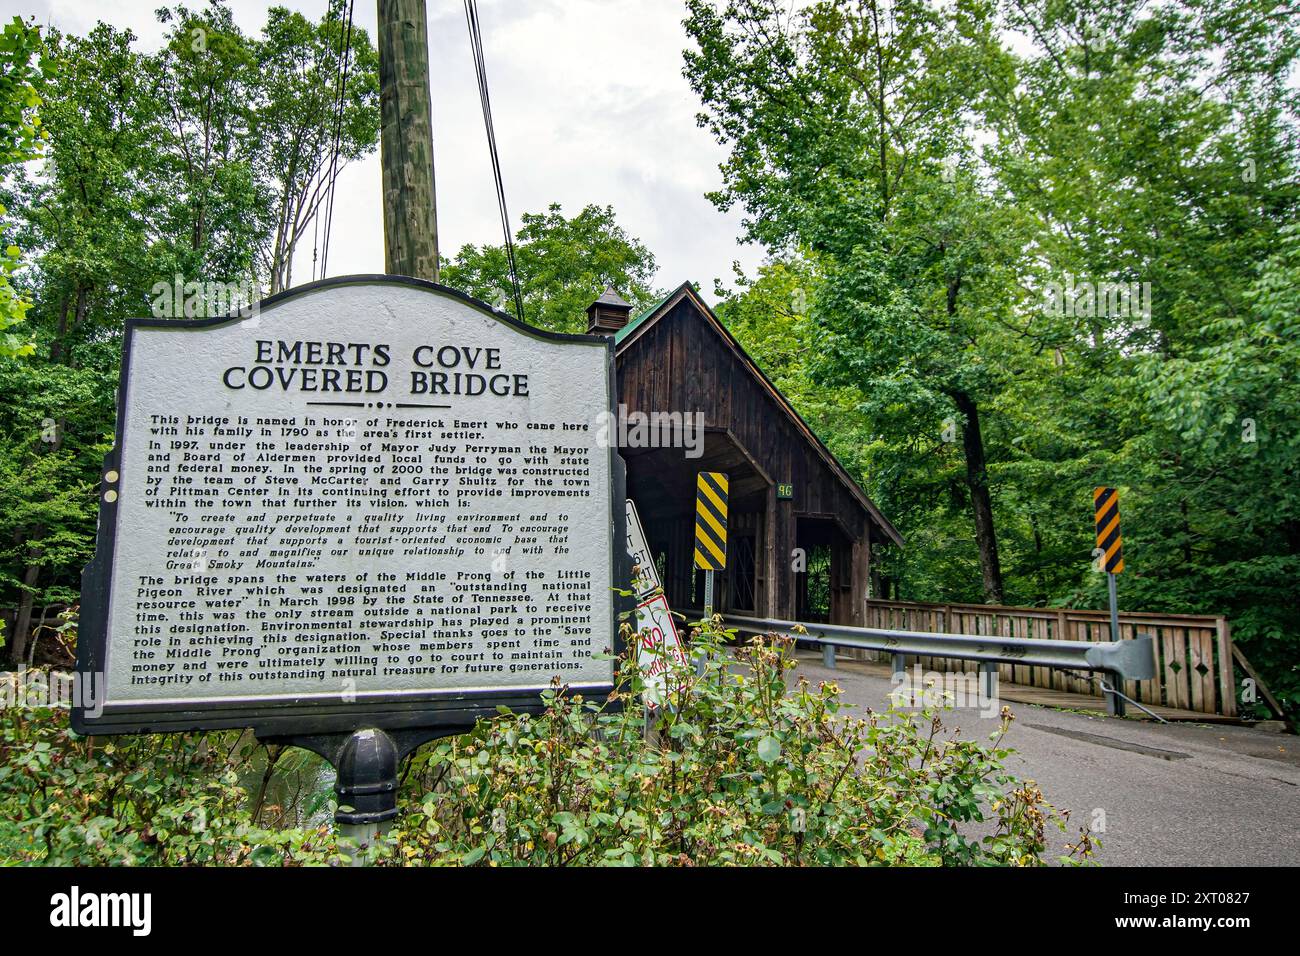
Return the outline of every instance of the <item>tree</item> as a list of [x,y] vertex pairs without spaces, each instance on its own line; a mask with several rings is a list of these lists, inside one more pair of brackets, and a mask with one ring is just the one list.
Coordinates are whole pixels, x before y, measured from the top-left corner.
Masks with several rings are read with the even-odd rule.
[[854,384],[830,385],[819,374],[819,331],[810,313],[824,281],[815,263],[805,256],[793,255],[763,264],[752,279],[736,269],[734,291],[719,287],[714,291],[719,300],[716,311],[721,320],[851,474],[866,487],[869,483],[869,451],[874,437],[868,417],[862,412],[866,396]]
[[206,249],[207,260],[187,262],[184,275],[229,280],[253,275],[274,294],[292,285],[293,254],[304,237],[319,230],[324,206],[340,169],[376,148],[379,130],[377,54],[365,31],[343,20],[344,3],[333,0],[317,23],[283,7],[271,7],[261,38],[249,38],[238,28],[229,9],[217,6],[196,13],[182,6],[160,9],[159,19],[170,25],[166,47],[149,62],[163,103],[171,179],[189,200],[175,207],[185,220],[166,226],[166,234],[189,234],[191,251]]
[[[15,236],[31,254],[33,267],[22,275],[22,293],[32,304],[27,316],[34,351],[22,365],[0,360],[0,513],[0,600],[14,663],[23,661],[34,625],[52,608],[77,601],[80,569],[93,550],[100,466],[113,430],[115,395],[124,319],[149,315],[158,304],[156,289],[180,275],[187,282],[240,282],[277,260],[286,283],[292,248],[319,209],[319,199],[302,199],[317,188],[332,144],[333,113],[301,98],[315,79],[298,68],[328,54],[340,31],[337,7],[316,27],[275,10],[261,43],[244,35],[221,6],[197,14],[180,7],[159,12],[170,25],[165,47],[155,55],[138,52],[133,34],[100,23],[83,38],[52,32],[47,41],[48,68],[35,82],[49,139],[39,177],[17,177],[5,187]],[[373,67],[366,65],[368,40],[354,31],[355,87],[347,102],[342,160],[375,143]]]
[[[37,110],[41,102],[37,87],[41,74],[41,39],[38,28],[16,17],[0,32],[0,177],[6,176],[11,167],[36,157],[46,137]],[[0,358],[29,354],[33,347],[10,330],[21,323],[30,304],[11,286],[10,275],[21,266],[20,248],[5,241],[0,245]],[[5,208],[0,204],[0,217],[5,216]],[[0,240],[8,231],[0,228]]]
[[[332,0],[325,16],[315,25],[300,14],[281,7],[271,7],[261,41],[256,46],[259,107],[254,113],[251,133],[258,152],[256,164],[271,196],[273,229],[265,233],[259,247],[259,271],[268,276],[271,295],[292,285],[292,258],[299,243],[318,222],[338,170],[375,149],[379,133],[378,86],[378,56],[365,31],[357,27],[345,28],[341,0]],[[338,111],[338,87],[343,86],[343,110]],[[340,52],[347,49],[346,62]]]
[[35,268],[25,277],[32,307],[27,317],[36,348],[29,362],[0,364],[0,381],[6,400],[0,410],[0,491],[5,501],[0,513],[0,581],[8,598],[9,652],[15,664],[23,662],[33,624],[43,607],[75,602],[79,571],[93,549],[99,470],[112,423],[121,323],[126,316],[147,314],[147,289],[157,276],[175,270],[174,246],[161,242],[155,225],[176,219],[163,213],[168,197],[157,149],[160,133],[159,100],[152,95],[146,59],[131,49],[132,34],[100,24],[85,38],[49,35],[46,51],[50,65],[38,88],[49,139],[42,176],[15,189],[13,199],[24,243],[32,250]]
[[[550,205],[546,213],[524,214],[516,238],[515,251],[526,320],[532,325],[558,332],[585,332],[585,309],[610,285],[637,308],[648,306],[660,296],[651,287],[655,270],[655,258],[643,244],[618,225],[612,207],[588,205],[574,217],[566,219],[559,204]],[[443,283],[514,313],[513,294],[507,254],[503,246],[465,244],[442,272]]]
[[251,276],[256,238],[269,230],[269,199],[257,177],[258,150],[251,135],[259,92],[254,43],[235,25],[230,8],[214,4],[198,14],[181,7],[158,10],[159,21],[172,24],[163,49],[146,60],[153,93],[160,102],[161,149],[156,171],[173,190],[176,201],[162,204],[157,211],[170,218],[160,223],[160,234],[184,242],[175,250],[185,278]]
[[[1300,626],[1291,584],[1300,547],[1293,485],[1299,462],[1295,445],[1295,217],[1300,198],[1295,75],[1300,29],[1284,4],[1266,0],[1151,5],[1133,0],[1096,7],[1069,0],[1014,0],[928,9],[910,3],[824,2],[790,18],[761,2],[714,5],[696,0],[687,26],[698,47],[687,54],[687,73],[705,105],[704,121],[730,149],[718,203],[744,207],[751,236],[784,255],[794,247],[816,265],[806,327],[789,332],[776,300],[760,295],[767,273],[742,293],[738,334],[747,347],[765,348],[768,337],[816,335],[807,360],[789,362],[793,392],[821,391],[824,401],[853,385],[862,397],[856,409],[823,419],[824,437],[835,450],[854,443],[870,491],[910,541],[878,563],[915,599],[967,600],[998,593],[989,570],[1000,568],[1003,598],[1024,603],[1101,606],[1106,578],[1092,572],[1091,488],[1102,483],[1121,488],[1127,563],[1121,606],[1150,611],[1224,613],[1281,698],[1300,702],[1294,657]],[[996,519],[996,560],[981,544],[979,484]]]
[[982,418],[982,405],[1001,389],[1016,345],[1005,327],[1018,293],[1012,280],[1020,246],[1016,212],[995,205],[972,165],[970,96],[981,87],[983,70],[1002,59],[987,6],[972,1],[941,8],[922,0],[825,2],[790,15],[764,0],[742,0],[718,7],[706,0],[691,0],[686,27],[698,49],[686,53],[686,75],[705,107],[700,119],[731,152],[722,168],[725,188],[711,197],[721,208],[744,207],[749,237],[777,252],[794,244],[808,249],[824,268],[825,283],[812,311],[823,332],[823,371],[837,381],[855,383],[880,414],[888,413],[912,435],[960,432],[965,468],[964,478],[986,600],[1004,599]]
[[[1027,405],[1021,449],[1055,475],[1054,487],[1025,486],[1046,512],[1077,514],[1088,485],[1113,484],[1122,488],[1128,556],[1123,599],[1142,609],[1225,613],[1282,698],[1300,701],[1293,661],[1300,623],[1287,583],[1300,551],[1295,501],[1289,491],[1299,464],[1292,425],[1295,325],[1278,319],[1292,303],[1284,291],[1294,268],[1293,224],[1300,199],[1296,141],[1297,95],[1290,81],[1300,44],[1300,27],[1274,2],[1188,3],[1155,7],[1127,0],[1097,8],[1020,0],[1008,6],[1007,25],[1031,37],[1030,53],[1016,64],[1014,84],[992,89],[986,104],[995,139],[986,155],[1010,202],[1033,213],[1037,283],[1129,281],[1145,287],[1143,308],[1117,308],[1098,294],[1079,296],[1055,323],[1061,365]],[[1105,590],[1102,575],[1085,574],[1056,598],[1099,603]],[[1092,543],[1087,528],[1049,529],[1083,568]]]

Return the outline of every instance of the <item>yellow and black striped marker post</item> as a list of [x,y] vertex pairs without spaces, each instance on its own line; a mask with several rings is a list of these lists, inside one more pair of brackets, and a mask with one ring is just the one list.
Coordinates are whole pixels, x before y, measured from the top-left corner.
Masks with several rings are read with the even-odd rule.
[[[1118,617],[1117,586],[1117,575],[1123,571],[1124,565],[1119,510],[1119,498],[1117,489],[1108,487],[1095,487],[1094,492],[1094,515],[1096,534],[1096,552],[1101,567],[1107,574],[1111,632],[1110,638],[1112,642],[1120,640]],[[1114,716],[1124,716],[1124,700],[1115,694],[1107,694],[1108,710]]]
[[709,571],[719,571],[724,569],[726,564],[728,477],[723,473],[700,472],[697,477],[695,565],[698,569]]
[[1122,573],[1124,566],[1120,528],[1119,503],[1117,489],[1097,486],[1094,490],[1095,523],[1096,531],[1096,546],[1100,551],[1102,570],[1112,575]]
[[726,565],[728,497],[729,478],[725,473],[699,472],[697,478],[696,525],[694,556],[695,567],[705,571],[705,585],[704,608],[706,617],[711,617],[714,603],[714,572],[724,570]]

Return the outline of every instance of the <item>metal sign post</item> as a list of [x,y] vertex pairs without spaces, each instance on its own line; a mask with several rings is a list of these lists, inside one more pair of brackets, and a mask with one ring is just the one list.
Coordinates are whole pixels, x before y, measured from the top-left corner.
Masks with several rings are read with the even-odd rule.
[[[1117,643],[1120,639],[1117,594],[1117,575],[1123,571],[1124,566],[1117,489],[1105,487],[1095,487],[1094,492],[1096,547],[1094,552],[1107,575],[1110,618],[1110,640]],[[1107,693],[1108,713],[1114,716],[1124,716],[1124,700],[1118,693]]]
[[1108,573],[1108,584],[1110,619],[1110,640],[1115,641],[1120,640],[1119,631],[1117,601],[1117,576],[1113,573]]
[[[704,597],[704,616],[705,620],[711,621],[714,613],[714,570],[705,570]],[[705,669],[705,657],[700,653],[696,658],[696,670],[698,676],[703,676]]]

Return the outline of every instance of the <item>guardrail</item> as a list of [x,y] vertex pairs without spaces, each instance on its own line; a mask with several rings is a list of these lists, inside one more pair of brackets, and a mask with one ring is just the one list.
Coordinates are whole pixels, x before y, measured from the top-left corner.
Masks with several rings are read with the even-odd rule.
[[[891,654],[894,674],[904,673],[906,655],[953,658],[978,662],[983,675],[991,676],[998,664],[1017,664],[1055,668],[1103,672],[1112,678],[1109,692],[1121,682],[1147,680],[1155,676],[1154,644],[1150,635],[1138,635],[1131,639],[1114,642],[1089,642],[935,633],[753,618],[723,614],[724,625],[742,632],[760,634],[774,633],[822,645],[825,666],[835,668],[835,647],[885,652]],[[1123,707],[1110,692],[1105,695],[1114,712],[1122,714]]]
[[[1156,675],[1144,681],[1128,681],[1120,688],[1127,697],[1148,706],[1159,705],[1179,710],[1236,718],[1238,710],[1236,696],[1239,691],[1234,665],[1244,670],[1227,621],[1223,616],[1129,612],[1120,610],[1120,637],[1126,640],[1140,633],[1153,637]],[[1043,640],[1108,642],[1110,638],[1109,614],[1105,611],[1069,608],[1040,608],[958,603],[939,604],[868,599],[865,604],[864,627],[876,629],[901,629],[925,632],[1008,637]],[[1025,663],[1000,666],[1002,679],[1019,684],[1066,692],[1102,696],[1094,681],[1058,669],[1033,667]],[[929,670],[942,671],[960,667],[962,662],[936,657],[920,661]]]

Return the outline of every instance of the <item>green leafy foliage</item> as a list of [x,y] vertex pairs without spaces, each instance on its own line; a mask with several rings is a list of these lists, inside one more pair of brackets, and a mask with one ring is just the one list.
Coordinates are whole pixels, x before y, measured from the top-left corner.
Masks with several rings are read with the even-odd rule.
[[[546,711],[536,718],[505,712],[465,735],[425,745],[403,767],[398,820],[365,855],[379,865],[1038,865],[1045,861],[1047,827],[1066,828],[1066,815],[1053,810],[1032,782],[1019,780],[1005,770],[1008,711],[987,745],[949,732],[938,709],[854,714],[842,703],[837,685],[798,679],[788,639],[757,639],[728,651],[723,642],[736,638],[714,622],[700,622],[692,647],[705,659],[701,673],[670,660],[662,705],[647,727],[639,696],[644,687],[633,650],[620,662],[618,690],[609,703],[599,706],[559,686],[545,693]],[[282,747],[271,754],[237,732],[86,739],[70,734],[63,711],[16,706],[0,710],[0,859],[21,863],[161,865],[333,865],[352,850],[315,818],[323,803],[319,786],[308,786],[297,810],[279,808],[280,830],[267,827],[267,781],[284,771]],[[1096,845],[1085,833],[1064,859],[1089,862]],[[249,801],[248,786],[261,778],[260,792]]]
[[[41,100],[37,87],[42,74],[42,43],[38,27],[30,25],[16,17],[0,31],[0,178],[8,177],[11,167],[35,158],[48,135],[37,112]],[[31,302],[13,287],[11,276],[21,265],[21,249],[7,240],[9,233],[4,220],[6,209],[0,204],[0,359],[31,354],[33,345],[12,329],[21,324]]]
[[[718,310],[903,533],[908,546],[874,555],[878,598],[1102,607],[1106,579],[1092,570],[1091,488],[1119,487],[1126,557],[1120,607],[1140,611],[1226,614],[1241,645],[1288,707],[1300,708],[1300,610],[1292,583],[1300,546],[1297,500],[1295,221],[1300,191],[1295,73],[1300,27],[1275,0],[1192,1],[1157,5],[1128,0],[1097,7],[1066,0],[933,4],[910,0],[826,0],[789,13],[759,0],[690,0],[685,73],[703,104],[701,121],[729,151],[716,204],[743,210],[750,237],[768,246],[773,261]],[[1098,292],[1064,304],[1064,286],[1136,282],[1138,293],[1125,308]],[[807,306],[789,309],[792,290]]]
[[[655,270],[655,259],[642,243],[618,225],[612,207],[589,205],[573,217],[564,217],[560,204],[552,204],[545,213],[524,213],[514,246],[526,321],[533,325],[558,332],[586,332],[585,309],[609,284],[636,308],[646,307],[659,297],[651,285]],[[515,307],[507,253],[504,246],[466,244],[443,269],[441,279],[446,284],[513,314]]]
[[[670,664],[663,705],[649,721],[650,744],[638,695],[644,685],[632,659],[622,662],[620,687],[613,706],[597,706],[559,688],[546,694],[547,712],[539,718],[501,716],[469,736],[436,743],[414,757],[405,793],[413,806],[392,836],[396,859],[413,862],[506,865],[1032,865],[1044,859],[1046,826],[1066,824],[1030,782],[1016,780],[1002,767],[1009,751],[999,745],[1012,717],[1007,713],[989,745],[949,735],[939,711],[895,711],[854,715],[843,705],[837,685],[798,679],[789,640],[755,639],[728,652],[722,644],[736,635],[703,621],[692,637],[692,649],[705,659],[701,675],[689,665]],[[1069,852],[1072,861],[1089,859],[1094,846],[1085,838]]]
[[76,737],[67,727],[66,711],[7,707],[0,711],[0,858],[10,864],[71,865],[218,865],[327,864],[345,860],[329,827],[270,829],[253,824],[230,751],[237,735],[175,735],[90,739]]

